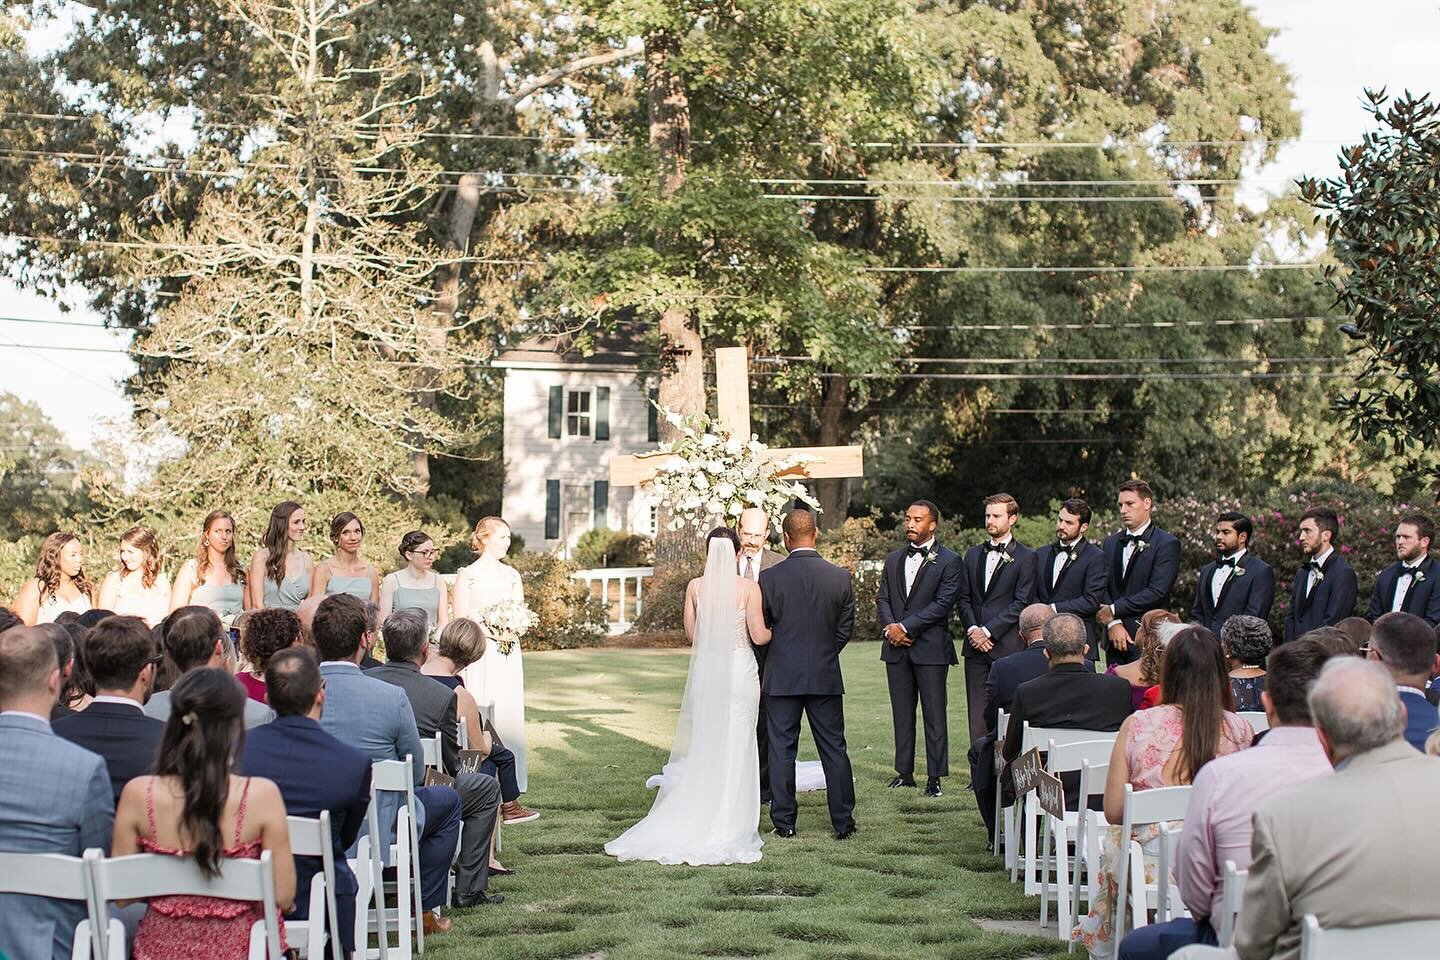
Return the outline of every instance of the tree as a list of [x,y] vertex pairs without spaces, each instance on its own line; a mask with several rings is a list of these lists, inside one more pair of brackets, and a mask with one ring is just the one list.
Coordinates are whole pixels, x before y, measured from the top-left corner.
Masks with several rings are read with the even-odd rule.
[[1325,180],[1308,178],[1301,182],[1302,197],[1316,209],[1316,221],[1324,226],[1337,262],[1326,267],[1325,278],[1349,320],[1342,329],[1353,341],[1362,362],[1359,380],[1334,406],[1348,417],[1355,438],[1401,453],[1414,470],[1428,464],[1430,485],[1434,486],[1435,453],[1440,435],[1440,329],[1436,322],[1436,306],[1440,299],[1440,106],[1427,95],[1406,94],[1393,100],[1383,91],[1366,91],[1368,109],[1382,128],[1365,136],[1362,143],[1339,151],[1340,176]]
[[75,518],[89,510],[88,485],[84,473],[91,466],[81,454],[69,447],[60,431],[46,418],[40,407],[6,392],[0,392],[0,421],[7,425],[8,439],[0,451],[0,541],[10,541],[29,536],[43,537],[57,529],[70,528]]

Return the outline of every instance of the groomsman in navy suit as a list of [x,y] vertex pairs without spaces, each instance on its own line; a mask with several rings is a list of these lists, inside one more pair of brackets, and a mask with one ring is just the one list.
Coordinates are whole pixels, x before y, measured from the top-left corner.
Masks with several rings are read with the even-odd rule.
[[1223,625],[1230,617],[1244,614],[1267,620],[1274,600],[1275,582],[1273,568],[1249,551],[1253,527],[1252,521],[1242,513],[1232,511],[1218,515],[1216,526],[1215,542],[1218,558],[1201,568],[1189,619],[1206,627],[1218,636]]
[[1093,665],[1098,656],[1099,646],[1094,619],[1105,596],[1107,581],[1106,565],[1103,551],[1085,539],[1093,512],[1084,499],[1067,499],[1061,504],[1056,521],[1056,541],[1040,547],[1036,552],[1035,581],[1037,602],[1048,605],[1054,613],[1071,613],[1085,620],[1089,649],[1087,656]]
[[1292,590],[1291,605],[1286,618],[1284,640],[1289,641],[1321,626],[1331,626],[1352,615],[1358,591],[1356,574],[1338,551],[1339,518],[1335,511],[1326,507],[1312,507],[1302,515],[1299,530],[1299,543],[1309,559],[1297,570]]
[[1423,515],[1413,514],[1402,517],[1397,526],[1395,541],[1398,560],[1384,569],[1377,578],[1366,616],[1372,623],[1387,612],[1405,612],[1419,616],[1433,627],[1440,623],[1440,586],[1436,585],[1437,574],[1435,561],[1429,555],[1434,533],[1434,521]]
[[887,555],[877,597],[877,617],[882,632],[881,659],[885,662],[895,736],[895,776],[889,787],[914,786],[915,742],[915,717],[917,698],[922,711],[926,750],[927,796],[941,796],[940,778],[948,775],[947,681],[950,666],[958,663],[949,623],[952,611],[963,594],[965,583],[960,556],[936,541],[935,532],[940,518],[937,506],[926,499],[910,504],[903,523],[906,546]]
[[1035,586],[1034,551],[1014,540],[1011,531],[1019,517],[1018,502],[1010,494],[1002,493],[985,498],[985,525],[990,540],[968,549],[963,562],[967,588],[962,594],[960,617],[966,629],[966,637],[963,645],[969,737],[972,742],[987,733],[984,720],[985,684],[993,661],[1023,649],[1018,630],[1019,613],[1034,599]]
[[1180,559],[1180,545],[1177,538],[1155,525],[1152,520],[1154,494],[1145,480],[1133,479],[1120,484],[1116,501],[1124,529],[1108,536],[1103,545],[1108,577],[1106,596],[1096,618],[1106,631],[1103,642],[1109,664],[1124,664],[1139,657],[1132,643],[1143,614],[1154,609],[1168,609]]

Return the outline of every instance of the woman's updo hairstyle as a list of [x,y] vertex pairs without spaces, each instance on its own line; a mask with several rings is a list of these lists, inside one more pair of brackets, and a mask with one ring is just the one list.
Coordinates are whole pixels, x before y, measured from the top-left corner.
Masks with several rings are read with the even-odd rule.
[[485,542],[501,529],[509,526],[503,519],[497,516],[488,516],[483,518],[476,524],[471,539],[471,548],[477,555],[483,552]]
[[399,545],[398,550],[400,557],[408,563],[408,554],[416,550],[424,543],[432,539],[429,535],[422,531],[417,530],[404,533]]
[[710,531],[706,538],[706,548],[708,552],[710,541],[717,539],[725,539],[730,541],[737,556],[739,555],[741,548],[741,544],[739,536],[735,530],[725,526],[719,526]]

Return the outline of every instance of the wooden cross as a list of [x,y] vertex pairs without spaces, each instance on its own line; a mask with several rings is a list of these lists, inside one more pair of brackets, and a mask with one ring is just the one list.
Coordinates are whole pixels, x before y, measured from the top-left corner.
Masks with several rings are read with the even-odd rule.
[[[749,401],[747,353],[745,347],[728,347],[715,350],[716,368],[718,421],[734,436],[747,441],[751,436]],[[819,479],[863,476],[863,448],[858,446],[771,448],[766,455],[774,461],[796,454],[808,455],[814,459],[787,469],[776,476],[789,479]],[[609,462],[611,486],[639,486],[652,481],[671,454],[659,450],[647,453],[614,457]]]

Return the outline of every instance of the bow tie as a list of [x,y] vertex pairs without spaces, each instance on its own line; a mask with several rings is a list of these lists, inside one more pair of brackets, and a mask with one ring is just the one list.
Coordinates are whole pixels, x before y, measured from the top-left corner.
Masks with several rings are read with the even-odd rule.
[[1419,565],[1413,566],[1403,566],[1398,576],[1414,576],[1418,573],[1420,569]]
[[922,547],[911,544],[907,546],[907,559],[918,556],[924,558],[928,552],[927,548]]
[[1319,571],[1323,568],[1323,564],[1313,559],[1307,562],[1306,566],[1312,570]]
[[993,552],[1002,553],[1005,551],[1007,544],[1002,544],[986,543],[983,548],[988,552]]
[[1079,541],[1067,547],[1063,542],[1057,540],[1055,544],[1054,548],[1057,553],[1065,554],[1072,559],[1079,546]]
[[1238,563],[1238,558],[1221,558],[1217,560],[1217,569],[1220,567],[1235,567]]
[[1144,538],[1140,535],[1136,534],[1127,533],[1122,536],[1122,547],[1125,546],[1142,542]]

